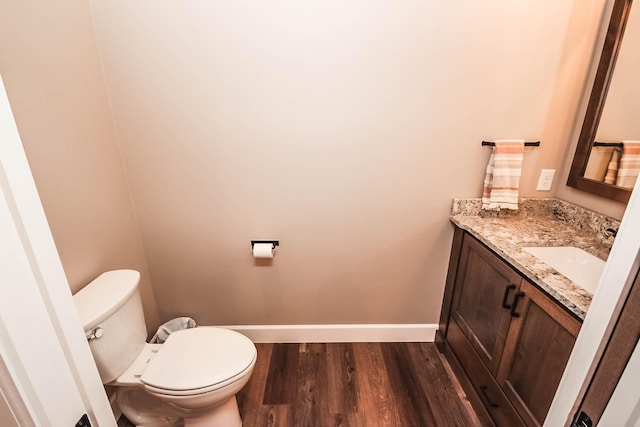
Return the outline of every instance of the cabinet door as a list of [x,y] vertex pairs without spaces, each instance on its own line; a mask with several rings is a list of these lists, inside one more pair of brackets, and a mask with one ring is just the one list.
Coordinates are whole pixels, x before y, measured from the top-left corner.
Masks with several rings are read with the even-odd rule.
[[515,303],[514,314],[498,375],[498,382],[515,409],[529,427],[542,425],[547,414],[580,328],[580,322],[574,318],[557,304],[528,282],[522,281],[521,290]]
[[511,319],[510,310],[510,303],[518,291],[521,277],[506,264],[474,238],[466,234],[463,241],[458,273],[456,279],[451,315],[471,344],[485,365],[493,375],[497,374],[498,367],[508,332]]

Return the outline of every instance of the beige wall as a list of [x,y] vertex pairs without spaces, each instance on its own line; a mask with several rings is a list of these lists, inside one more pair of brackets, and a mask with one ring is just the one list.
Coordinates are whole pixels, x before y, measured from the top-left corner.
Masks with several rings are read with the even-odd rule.
[[133,268],[142,271],[142,293],[145,304],[145,312],[150,329],[158,325],[158,316],[141,245],[138,235],[103,78],[88,5],[84,2],[68,1],[14,1],[2,0],[0,17],[0,68],[13,111],[39,192],[72,292],[76,291],[105,270],[120,268]]
[[[0,66],[32,168],[73,291],[106,269],[127,267],[142,270],[147,317],[151,325],[177,315],[192,315],[202,324],[390,323],[437,322],[453,230],[447,218],[452,197],[478,197],[489,150],[480,146],[480,140],[514,137],[543,141],[540,148],[526,150],[521,196],[567,195],[557,178],[553,193],[534,191],[540,168],[556,168],[565,182],[564,157],[573,134],[583,81],[603,0],[587,7],[574,1],[517,3],[501,0],[489,7],[473,2],[249,2],[160,2],[92,1],[93,30],[86,5],[71,2],[9,3],[0,18]],[[257,265],[250,256],[250,239],[275,237],[282,242],[272,266]],[[601,200],[582,194],[572,197],[599,211]],[[147,271],[126,186],[128,182],[148,267]],[[102,74],[103,70],[113,112],[114,128]],[[161,317],[155,317],[154,292]]]
[[[480,146],[480,140],[516,137],[542,141],[542,148],[527,150],[521,195],[546,196],[534,190],[540,167],[560,168],[565,142],[554,135],[548,112],[560,102],[556,83],[574,2],[474,2],[292,2],[203,1],[173,2],[90,1],[124,161],[161,318],[190,314],[202,324],[403,323],[437,322],[453,230],[447,219],[452,196],[479,197],[489,150]],[[282,242],[272,266],[255,265],[248,241],[257,238],[277,238]]]

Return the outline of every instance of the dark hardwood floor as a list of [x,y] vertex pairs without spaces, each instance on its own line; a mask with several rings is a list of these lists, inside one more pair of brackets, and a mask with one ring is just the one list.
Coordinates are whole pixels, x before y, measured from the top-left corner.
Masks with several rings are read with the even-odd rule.
[[433,343],[337,343],[333,344],[258,344],[258,361],[251,379],[247,385],[237,396],[244,426],[293,426],[297,427],[346,426],[474,426],[481,425],[448,365]]
[[356,426],[431,427],[461,427],[482,426],[448,364],[433,343],[333,343],[329,344],[257,344],[258,359],[250,381],[237,397],[244,427],[323,427]]

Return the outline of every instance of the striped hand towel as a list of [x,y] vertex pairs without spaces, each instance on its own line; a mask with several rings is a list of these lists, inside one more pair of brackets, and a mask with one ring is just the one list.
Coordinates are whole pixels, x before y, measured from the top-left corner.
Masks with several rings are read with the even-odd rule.
[[616,180],[617,180],[619,164],[622,150],[619,148],[614,148],[611,155],[603,181],[606,184],[610,184],[615,185]]
[[628,188],[633,188],[640,170],[640,141],[634,140],[623,141],[623,151],[618,170],[618,173],[615,185]]
[[518,204],[519,182],[521,174],[524,146],[524,140],[499,140],[495,142],[495,147],[490,156],[486,171],[483,191],[482,204],[482,209],[488,210],[511,209],[515,210],[518,209]]

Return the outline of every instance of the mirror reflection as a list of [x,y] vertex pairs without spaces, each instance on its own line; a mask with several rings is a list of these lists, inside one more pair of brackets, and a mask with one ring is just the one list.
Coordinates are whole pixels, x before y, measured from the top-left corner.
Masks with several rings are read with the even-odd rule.
[[640,84],[637,77],[640,66],[640,8],[636,7],[631,9],[620,50],[595,139],[584,174],[585,178],[625,188],[632,188],[637,178],[640,168]]

